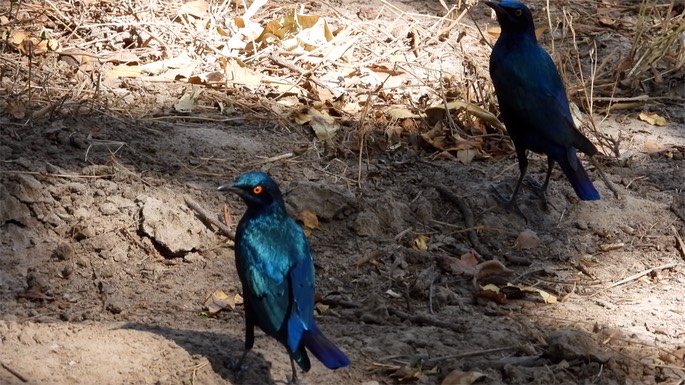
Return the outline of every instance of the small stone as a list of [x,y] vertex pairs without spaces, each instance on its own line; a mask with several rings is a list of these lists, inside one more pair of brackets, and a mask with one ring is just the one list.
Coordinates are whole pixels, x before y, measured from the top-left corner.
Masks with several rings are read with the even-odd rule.
[[575,222],[575,227],[580,230],[588,230],[589,228],[587,222],[582,221],[579,221]]
[[115,290],[112,286],[105,282],[101,281],[98,284],[98,286],[100,293],[106,295],[110,295],[114,293],[116,291]]
[[105,250],[109,251],[116,247],[116,241],[111,234],[103,234],[93,237],[89,242],[94,251],[99,252]]
[[64,278],[69,278],[73,273],[73,267],[70,265],[68,265],[64,267],[61,272],[61,276]]
[[412,217],[411,211],[406,203],[396,200],[389,192],[375,202],[375,211],[385,231],[395,233],[402,230],[405,225],[405,220]]
[[31,213],[28,207],[13,196],[6,190],[3,184],[0,184],[0,223],[6,223],[10,221],[14,221],[26,225],[31,215]]
[[111,202],[104,202],[100,207],[100,212],[104,215],[113,215],[119,213],[119,207],[115,204]]
[[306,181],[293,184],[286,195],[287,203],[293,207],[295,213],[298,213],[306,209],[316,214],[318,218],[325,221],[333,219],[344,218],[349,216],[356,211],[356,199],[354,194],[345,189],[338,186],[331,186],[324,184]]
[[70,260],[75,256],[75,252],[71,245],[67,243],[62,243],[52,252],[52,257],[57,259],[61,261]]
[[85,184],[76,182],[72,182],[68,184],[67,183],[67,187],[70,192],[73,193],[80,195],[85,194],[87,188]]
[[31,203],[36,202],[40,200],[43,194],[44,188],[41,182],[40,182],[30,175],[22,175],[18,175],[19,184],[15,185],[14,188],[13,195],[18,199],[23,202],[27,203]]
[[183,257],[183,261],[187,263],[194,263],[203,261],[204,259],[200,254],[195,252],[192,252],[187,254]]
[[92,238],[95,234],[93,228],[86,226],[82,224],[78,224],[74,226],[73,227],[71,233],[72,235],[75,240],[80,241],[88,238]]
[[122,313],[123,309],[123,308],[120,303],[116,302],[110,302],[106,307],[107,310],[113,314],[118,314]]
[[141,219],[141,229],[143,233],[158,243],[164,256],[169,257],[178,257],[194,250],[203,250],[211,243],[215,236],[186,206],[171,202],[166,202],[153,198],[146,198],[140,213]]
[[65,222],[54,212],[50,212],[43,218],[44,222],[54,227],[58,227]]
[[134,200],[135,200],[137,193],[131,188],[125,188],[125,189],[122,194],[122,197],[133,201]]
[[378,216],[374,213],[369,211],[365,211],[358,214],[355,220],[353,225],[353,229],[357,235],[362,236],[375,236],[379,235],[380,231],[380,222]]

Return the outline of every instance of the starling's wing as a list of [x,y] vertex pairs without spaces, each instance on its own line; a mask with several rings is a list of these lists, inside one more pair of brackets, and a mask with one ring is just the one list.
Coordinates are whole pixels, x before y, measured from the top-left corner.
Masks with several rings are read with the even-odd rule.
[[[504,124],[515,125],[521,136],[528,132],[538,134],[540,142],[550,142],[567,148],[573,146],[593,156],[597,149],[575,127],[570,111],[564,87],[554,63],[541,46],[537,45],[524,47],[497,54],[491,66],[491,76],[496,88],[502,112],[509,121]],[[532,149],[539,152],[544,149]],[[508,48],[506,45],[499,48]]]
[[291,240],[285,232],[282,226],[266,226],[256,231],[245,232],[243,239],[236,251],[239,272],[242,276],[244,294],[254,313],[257,325],[268,334],[283,342],[285,327],[290,312],[291,300],[290,280],[288,278],[288,274],[293,264],[289,244]]
[[292,221],[290,224],[298,229],[292,231],[294,238],[292,241],[291,257],[293,261],[292,267],[289,273],[290,287],[292,291],[292,303],[291,312],[288,322],[288,345],[291,350],[297,350],[304,332],[315,326],[313,317],[314,307],[315,279],[314,267],[308,243],[304,234],[299,225]]

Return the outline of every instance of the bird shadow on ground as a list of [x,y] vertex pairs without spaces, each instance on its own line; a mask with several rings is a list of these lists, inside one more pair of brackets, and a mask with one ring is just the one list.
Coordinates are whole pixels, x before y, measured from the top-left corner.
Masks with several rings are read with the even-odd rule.
[[127,323],[119,329],[134,330],[153,333],[173,341],[179,346],[188,352],[191,356],[200,355],[205,357],[211,365],[213,370],[222,377],[234,384],[247,385],[256,384],[275,385],[282,382],[275,382],[271,374],[271,364],[260,355],[254,352],[248,353],[241,372],[235,372],[234,366],[240,358],[244,348],[243,341],[213,332],[163,327],[140,323]]

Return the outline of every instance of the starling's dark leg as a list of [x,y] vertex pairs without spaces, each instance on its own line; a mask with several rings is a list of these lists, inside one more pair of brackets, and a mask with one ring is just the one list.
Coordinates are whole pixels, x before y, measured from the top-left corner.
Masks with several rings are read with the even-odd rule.
[[529,176],[525,180],[530,186],[539,196],[543,197],[545,193],[548,186],[551,175],[555,162],[554,160],[548,157],[548,167],[547,167],[545,180],[543,184],[540,184],[540,182]]
[[546,192],[551,176],[551,175],[555,162],[551,157],[548,157],[548,165],[545,180],[543,184],[540,184],[538,181],[531,177],[526,178],[526,182],[530,185],[531,189],[537,194],[543,202],[544,207],[547,209],[547,203]]
[[291,356],[290,359],[292,373],[292,376],[290,382],[290,384],[296,385],[299,384],[295,363],[295,362]]
[[246,357],[248,353],[252,348],[254,344],[254,329],[255,325],[254,320],[254,316],[251,307],[245,302],[245,349],[238,363],[234,366],[233,370],[237,372],[242,372],[243,368],[243,362]]
[[[513,193],[509,199],[505,198],[493,187],[490,188],[494,191],[497,200],[501,203],[505,205],[505,207],[509,208],[513,205],[514,206],[515,199],[519,191],[525,176],[527,172],[528,162],[525,150],[522,145],[518,145],[520,146],[515,146],[518,160],[519,164],[520,175],[518,179]],[[522,151],[519,150],[521,147]]]
[[545,181],[541,189],[543,194],[545,193],[548,186],[551,175],[555,162],[552,158],[548,156],[548,166]]
[[527,219],[520,209],[515,203],[515,199],[519,191],[527,171],[528,163],[526,155],[524,150],[522,156],[517,149],[517,155],[519,162],[520,175],[518,179],[513,193],[508,199],[504,197],[491,185],[491,191],[493,191],[495,195],[495,198],[507,208],[509,209],[513,208],[517,213],[527,221]]

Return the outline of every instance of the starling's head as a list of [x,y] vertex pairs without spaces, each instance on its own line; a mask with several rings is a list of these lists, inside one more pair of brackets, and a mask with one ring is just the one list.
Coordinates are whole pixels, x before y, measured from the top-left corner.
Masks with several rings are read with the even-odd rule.
[[517,1],[509,0],[504,0],[500,2],[490,1],[485,1],[485,4],[490,7],[495,11],[497,18],[502,30],[502,34],[513,33],[534,32],[534,24],[531,12],[527,6]]
[[263,208],[272,205],[274,202],[283,204],[282,196],[277,184],[270,176],[262,172],[247,172],[239,176],[235,182],[222,185],[217,189],[220,191],[228,191],[236,193],[243,199],[249,208]]

